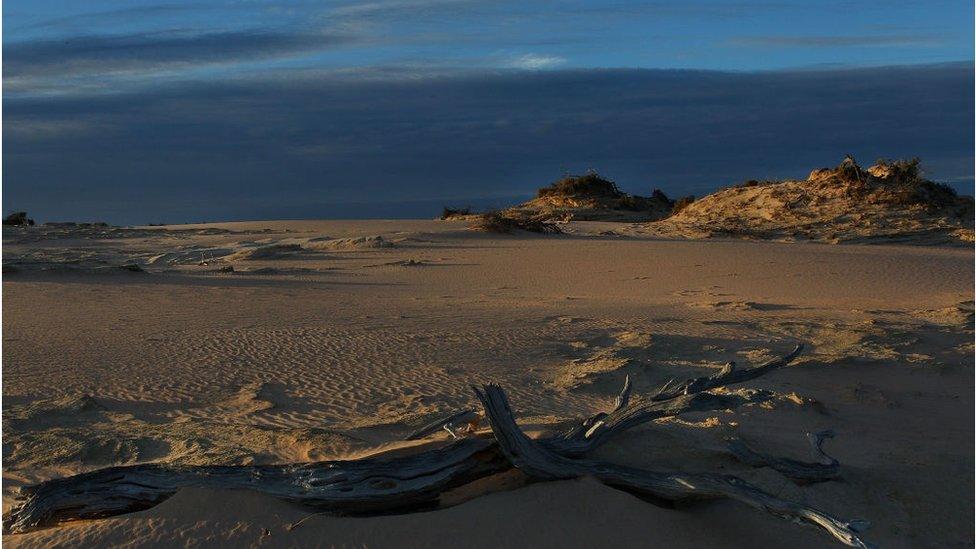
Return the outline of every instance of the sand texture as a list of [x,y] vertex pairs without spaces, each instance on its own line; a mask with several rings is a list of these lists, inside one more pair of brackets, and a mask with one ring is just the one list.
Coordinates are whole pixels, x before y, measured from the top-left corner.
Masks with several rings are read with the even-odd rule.
[[[649,424],[623,434],[595,452],[594,458],[639,467],[736,474],[777,495],[873,524],[864,537],[884,547],[969,547],[973,539],[973,248],[969,247],[670,240],[648,234],[647,226],[569,221],[560,235],[499,235],[468,230],[464,221],[279,221],[160,227],[40,227],[4,229],[3,374],[4,509],[10,509],[18,486],[113,465],[152,462],[191,464],[261,464],[355,457],[384,449],[447,440],[443,431],[415,444],[402,439],[440,414],[477,405],[469,386],[494,380],[507,390],[521,426],[535,434],[607,407],[627,375],[640,395],[670,380],[713,373],[728,360],[755,365],[803,343],[807,350],[794,364],[745,385],[774,391],[774,399],[732,411],[695,414]],[[493,493],[472,499],[463,493],[444,497],[444,509],[416,514],[361,518],[313,516],[303,508],[245,491],[189,489],[144,512],[3,537],[10,547],[92,546],[567,547],[727,547],[831,547],[825,535],[728,501],[665,509],[588,479],[528,485],[497,478]],[[750,468],[729,456],[723,439],[734,434],[761,448],[809,460],[804,433],[825,429],[837,432],[824,448],[841,462],[841,480],[799,487],[771,468]],[[741,192],[772,193],[760,185]]]

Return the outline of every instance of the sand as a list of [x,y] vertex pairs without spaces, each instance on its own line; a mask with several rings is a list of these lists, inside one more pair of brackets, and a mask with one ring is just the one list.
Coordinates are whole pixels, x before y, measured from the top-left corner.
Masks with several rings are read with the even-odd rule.
[[[281,221],[169,227],[5,230],[4,237],[3,366],[4,510],[19,485],[113,465],[148,462],[230,464],[269,463],[352,457],[399,445],[404,436],[441,413],[476,404],[468,385],[494,380],[505,387],[525,429],[539,433],[606,406],[627,374],[642,394],[674,377],[702,375],[733,359],[744,365],[762,361],[803,342],[809,349],[794,365],[746,385],[773,390],[778,396],[763,405],[660,422],[629,431],[595,453],[602,459],[648,468],[736,473],[774,493],[872,523],[866,538],[885,547],[971,546],[973,538],[973,252],[972,248],[656,239],[627,224],[569,222],[564,235],[493,235],[466,230],[464,222],[406,221]],[[642,546],[823,547],[831,542],[822,534],[725,501],[666,510],[584,478],[501,491],[433,512],[370,518],[313,516],[291,531],[287,527],[310,512],[254,493],[188,489],[144,512],[3,537],[12,547],[213,545],[418,547],[495,546]],[[775,471],[744,467],[723,450],[723,439],[734,432],[758,446],[806,459],[804,433],[828,428],[838,435],[824,447],[842,463],[843,480],[799,488]]]

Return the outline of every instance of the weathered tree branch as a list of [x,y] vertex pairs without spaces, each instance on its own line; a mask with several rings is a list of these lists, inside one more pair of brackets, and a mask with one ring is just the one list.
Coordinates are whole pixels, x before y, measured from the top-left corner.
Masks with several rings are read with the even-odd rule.
[[786,366],[796,358],[803,350],[803,344],[797,344],[792,352],[783,357],[768,362],[759,366],[744,370],[737,370],[735,361],[727,363],[720,372],[711,376],[705,376],[691,379],[675,384],[673,380],[664,385],[651,399],[657,401],[667,400],[716,388],[740,383],[754,379],[779,368]]
[[[73,520],[101,518],[142,510],[155,506],[185,486],[208,486],[220,488],[246,488],[291,501],[329,510],[337,514],[378,514],[428,509],[435,505],[441,491],[507,470],[510,466],[492,439],[465,438],[442,448],[424,451],[412,456],[391,458],[382,454],[361,460],[265,466],[182,466],[155,464],[114,467],[48,481],[21,489],[20,500],[4,518],[4,531],[16,533]],[[603,443],[616,433],[649,420],[695,411],[730,408],[767,399],[772,394],[762,391],[753,391],[745,396],[702,393],[667,402],[628,404],[630,389],[627,383],[612,412],[596,414],[598,421],[584,420],[597,434],[588,439],[573,438],[572,432],[543,439],[539,442],[554,452],[577,456]],[[451,418],[461,416],[465,411],[427,425],[434,433]]]
[[767,466],[800,484],[806,484],[827,481],[838,477],[840,465],[838,461],[824,452],[822,446],[824,439],[834,437],[832,430],[807,434],[816,462],[804,462],[788,458],[779,457],[761,453],[751,448],[740,438],[731,438],[727,441],[730,452],[739,460],[753,467],[762,467]]
[[781,500],[734,476],[677,473],[649,471],[591,460],[573,459],[558,455],[528,438],[516,425],[505,393],[497,385],[489,384],[475,391],[482,403],[496,439],[502,451],[513,465],[535,479],[550,480],[593,476],[606,484],[635,494],[673,501],[725,498],[736,500],[779,517],[819,527],[845,545],[865,548],[870,546],[857,535],[868,525],[862,521],[844,521],[811,507]]
[[402,457],[380,456],[348,461],[330,461],[302,464],[255,466],[181,466],[154,464],[114,467],[41,483],[21,490],[22,503],[11,510],[4,518],[4,531],[16,533],[71,520],[102,518],[150,508],[166,499],[183,487],[243,488],[258,491],[285,500],[345,515],[365,515],[434,508],[440,492],[510,468],[491,439],[466,438],[437,449]]
[[476,411],[469,409],[465,409],[445,417],[436,420],[421,427],[412,433],[406,436],[404,440],[418,440],[437,432],[445,430],[453,436],[457,438],[453,431],[454,427],[462,424],[466,424],[476,420],[478,417]]
[[736,394],[726,394],[700,393],[682,396],[666,401],[640,401],[615,410],[589,425],[583,423],[560,435],[539,442],[558,454],[569,456],[580,456],[600,446],[619,433],[634,427],[654,420],[672,417],[691,412],[699,412],[734,409],[740,406],[762,402],[772,398],[773,394],[768,391],[752,390]]

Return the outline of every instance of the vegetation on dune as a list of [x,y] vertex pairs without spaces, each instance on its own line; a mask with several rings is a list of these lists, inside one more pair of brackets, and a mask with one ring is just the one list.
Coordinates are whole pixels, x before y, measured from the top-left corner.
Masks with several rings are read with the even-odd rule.
[[660,189],[654,189],[650,197],[629,194],[620,190],[614,181],[607,179],[593,170],[583,175],[570,175],[538,190],[535,199],[515,208],[520,210],[528,217],[567,220],[599,220],[614,216],[628,218],[650,220],[662,217],[671,208],[672,202]]
[[537,198],[552,197],[615,198],[620,198],[624,195],[613,181],[604,178],[594,171],[590,171],[584,175],[578,176],[567,176],[537,191]]
[[940,208],[954,204],[958,198],[957,192],[946,184],[929,181],[923,177],[919,158],[892,160],[880,159],[873,165],[865,170],[858,165],[853,156],[849,155],[835,168],[824,168],[812,171],[807,181],[816,183],[822,186],[843,188],[850,198],[873,204],[884,204],[901,207],[913,207]]
[[27,217],[27,213],[22,211],[18,212],[14,212],[3,219],[2,223],[3,225],[26,226],[33,226],[35,223],[33,219]]
[[472,210],[470,207],[458,208],[453,208],[446,206],[443,209],[440,219],[445,220],[450,219],[456,217],[460,217],[467,216],[472,214]]
[[504,234],[511,234],[518,230],[548,234],[559,234],[563,232],[558,226],[553,223],[543,220],[509,215],[496,211],[489,211],[478,216],[469,227],[481,231]]

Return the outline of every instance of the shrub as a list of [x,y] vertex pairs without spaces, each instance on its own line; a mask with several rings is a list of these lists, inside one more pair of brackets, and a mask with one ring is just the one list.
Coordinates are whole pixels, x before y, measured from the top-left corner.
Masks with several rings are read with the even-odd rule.
[[553,234],[559,234],[563,232],[558,226],[550,222],[543,220],[508,216],[498,211],[490,211],[480,215],[474,220],[470,226],[472,229],[495,233],[508,234],[512,233],[518,230],[540,233]]
[[549,196],[584,197],[601,197],[620,198],[623,194],[615,183],[602,177],[592,170],[583,176],[570,176],[557,181],[546,187],[540,188],[537,192],[537,198]]
[[440,219],[445,220],[455,217],[462,216],[466,216],[472,213],[470,207],[458,208],[457,209],[444,206],[442,214]]
[[650,210],[652,206],[652,201],[646,197],[627,195],[620,196],[618,203],[618,207],[625,210],[636,211]]
[[2,220],[3,225],[32,226],[35,224],[34,220],[27,217],[27,213],[22,211],[20,212],[14,212]]
[[673,202],[668,198],[664,192],[656,188],[652,190],[651,199],[654,200],[663,202],[671,204]]
[[901,183],[912,183],[918,181],[921,175],[920,165],[920,161],[918,157],[906,160],[892,160],[880,159],[872,166],[868,170],[871,175],[886,182]]

